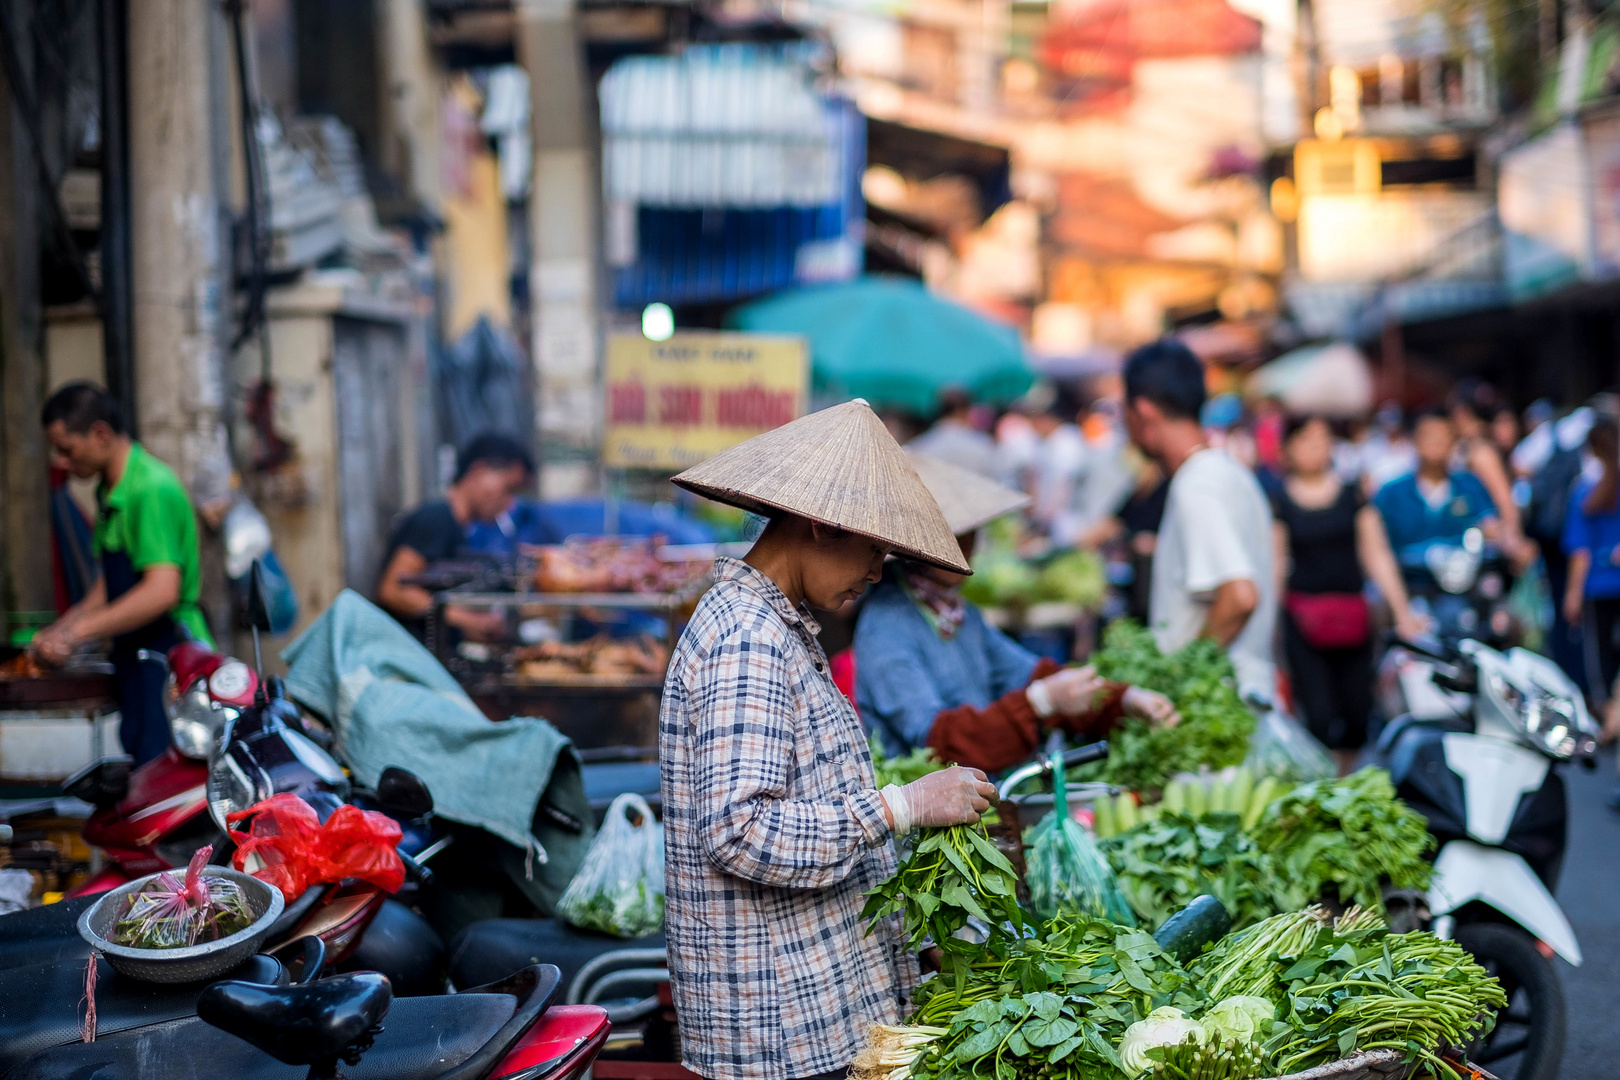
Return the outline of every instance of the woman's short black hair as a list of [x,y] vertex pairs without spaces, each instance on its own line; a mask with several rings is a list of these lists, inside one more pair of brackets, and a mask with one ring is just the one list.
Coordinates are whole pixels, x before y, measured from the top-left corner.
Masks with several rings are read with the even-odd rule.
[[41,427],[48,427],[59,421],[63,422],[70,433],[81,435],[88,433],[97,422],[104,423],[116,434],[125,433],[125,422],[120,405],[105,389],[86,381],[75,381],[62,386],[45,402],[41,414]]
[[1332,434],[1333,426],[1325,417],[1315,413],[1303,413],[1301,414],[1290,414],[1285,418],[1282,435],[1282,440],[1285,444],[1311,423],[1319,421],[1326,425]]
[[517,439],[507,434],[496,432],[486,432],[475,436],[458,453],[453,483],[462,480],[474,465],[482,463],[496,469],[503,469],[513,465],[521,465],[531,476],[535,470],[534,459],[527,447]]
[[1126,358],[1123,373],[1126,400],[1145,399],[1152,402],[1167,418],[1198,420],[1206,398],[1204,365],[1186,345],[1174,339],[1165,338],[1135,350]]

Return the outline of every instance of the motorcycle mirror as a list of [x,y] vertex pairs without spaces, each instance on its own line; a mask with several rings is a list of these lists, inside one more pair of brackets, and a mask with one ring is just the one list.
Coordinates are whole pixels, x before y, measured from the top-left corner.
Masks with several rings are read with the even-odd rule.
[[398,767],[390,766],[383,770],[376,787],[377,799],[382,808],[391,815],[411,819],[423,817],[432,812],[434,805],[432,795],[426,783],[413,773]]
[[85,767],[66,780],[62,788],[66,794],[95,806],[99,809],[117,804],[127,795],[133,761],[131,757],[120,755],[101,759]]
[[272,628],[261,561],[256,559],[250,566],[246,611],[247,620],[251,628],[258,632],[271,633]]

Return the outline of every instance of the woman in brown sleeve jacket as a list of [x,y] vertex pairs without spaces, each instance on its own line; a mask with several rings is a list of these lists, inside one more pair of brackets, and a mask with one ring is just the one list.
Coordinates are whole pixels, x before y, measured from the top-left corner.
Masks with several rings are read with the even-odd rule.
[[[975,606],[960,595],[964,575],[902,558],[891,560],[860,614],[855,635],[856,700],[868,729],[879,737],[888,752],[897,755],[926,744],[940,759],[996,773],[1026,759],[1038,749],[1045,731],[1055,727],[1082,738],[1100,738],[1128,714],[1166,725],[1177,721],[1172,704],[1162,694],[1101,679],[1093,667],[1063,668],[1049,659],[1039,659],[985,621]],[[918,474],[938,502],[966,558],[971,557],[979,527],[1022,506],[1028,497],[956,466],[913,455]]]

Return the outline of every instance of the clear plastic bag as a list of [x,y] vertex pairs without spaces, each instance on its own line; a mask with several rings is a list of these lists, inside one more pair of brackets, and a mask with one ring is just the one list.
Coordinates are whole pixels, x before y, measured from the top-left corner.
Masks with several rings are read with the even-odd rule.
[[1259,709],[1254,735],[1244,763],[1255,776],[1277,776],[1304,783],[1336,775],[1336,769],[1329,751],[1293,717],[1277,709]]
[[1054,810],[1031,829],[1025,877],[1033,907],[1040,918],[1049,919],[1061,914],[1080,914],[1104,918],[1128,926],[1136,925],[1137,919],[1122,891],[1112,869],[1088,833],[1069,815],[1064,769],[1054,771]]
[[579,870],[558,902],[557,915],[573,926],[625,938],[635,938],[654,933],[662,927],[665,907],[663,827],[654,818],[645,800],[632,792],[617,796],[608,809],[602,828],[592,843]]
[[158,873],[125,899],[109,940],[114,944],[149,949],[182,948],[215,941],[243,930],[255,921],[255,913],[240,886],[231,879],[203,873],[213,849],[211,844],[194,854],[182,881],[167,872]]

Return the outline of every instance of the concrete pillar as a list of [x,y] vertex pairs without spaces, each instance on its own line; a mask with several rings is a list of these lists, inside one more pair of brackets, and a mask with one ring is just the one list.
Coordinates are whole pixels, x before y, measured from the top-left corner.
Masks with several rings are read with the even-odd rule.
[[[41,211],[31,147],[8,84],[0,77],[0,407],[0,481],[5,485],[0,498],[0,607],[24,610],[49,610],[54,604],[48,518],[48,452],[38,418],[46,388],[39,272]],[[30,13],[33,4],[16,0],[0,0],[8,6],[10,21],[20,42],[31,41]],[[31,50],[20,49],[25,76],[32,77]]]
[[228,306],[218,138],[227,102],[216,99],[222,64],[218,5],[186,0],[145,0],[130,11],[128,45],[134,348],[138,411],[142,443],[176,470],[201,508],[228,495],[229,464],[226,442],[224,360],[221,337]]
[[[141,443],[176,470],[206,523],[217,524],[229,502],[231,465],[226,424],[229,405],[225,350],[230,319],[227,196],[229,190],[230,98],[226,27],[221,5],[194,0],[144,0],[130,6],[128,42],[128,96],[134,368]],[[202,606],[215,632],[223,635],[231,615],[221,547],[212,528],[201,532]]]
[[601,324],[598,302],[600,266],[597,222],[599,201],[595,97],[585,65],[574,0],[518,0],[517,56],[529,75],[535,160],[529,203],[532,256],[530,279],[533,363],[536,374],[536,442],[541,458],[539,486],[544,499],[587,493],[598,488],[601,429]]

